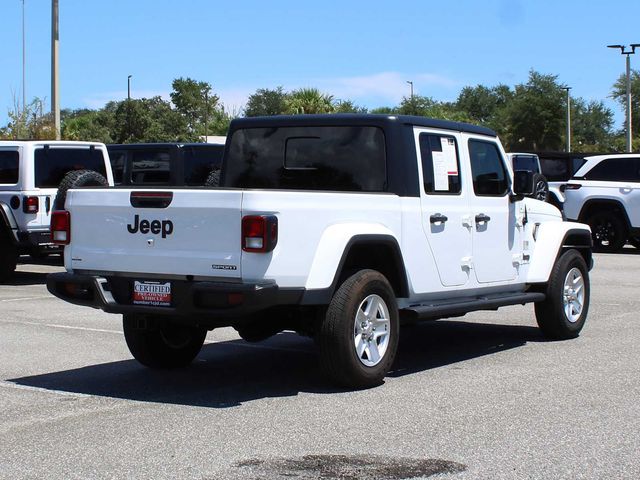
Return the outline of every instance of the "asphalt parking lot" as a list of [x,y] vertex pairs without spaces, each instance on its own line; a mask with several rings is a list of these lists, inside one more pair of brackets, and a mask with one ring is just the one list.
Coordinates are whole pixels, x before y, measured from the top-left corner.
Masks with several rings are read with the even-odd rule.
[[397,479],[420,478],[467,479],[565,479],[640,478],[640,299],[638,295],[640,256],[630,247],[621,255],[595,255],[590,315],[581,336],[575,340],[549,343],[540,336],[530,305],[468,315],[460,319],[427,323],[402,330],[397,362],[384,385],[367,391],[336,391],[320,377],[312,340],[286,333],[255,345],[241,341],[232,329],[214,330],[193,366],[183,371],[153,372],[142,367],[130,357],[122,335],[120,317],[64,303],[48,294],[44,285],[46,273],[62,269],[54,264],[21,264],[14,281],[0,286],[0,479],[47,478],[343,479]]

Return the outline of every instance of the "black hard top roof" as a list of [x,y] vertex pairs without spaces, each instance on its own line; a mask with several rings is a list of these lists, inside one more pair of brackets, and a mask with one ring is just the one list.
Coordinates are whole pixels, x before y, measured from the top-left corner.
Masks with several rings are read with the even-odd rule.
[[294,126],[321,126],[344,125],[367,125],[391,128],[401,125],[412,125],[485,135],[495,137],[496,133],[491,129],[471,124],[417,116],[398,115],[362,114],[321,114],[317,115],[286,115],[255,117],[250,117],[235,119],[231,122],[230,130],[241,128],[260,128]]
[[209,147],[213,148],[218,147],[224,147],[224,144],[204,143],[199,143],[195,142],[191,143],[174,142],[157,142],[155,143],[141,143],[119,144],[107,144],[108,149],[120,150],[139,149],[141,150],[153,148],[168,148],[201,147]]

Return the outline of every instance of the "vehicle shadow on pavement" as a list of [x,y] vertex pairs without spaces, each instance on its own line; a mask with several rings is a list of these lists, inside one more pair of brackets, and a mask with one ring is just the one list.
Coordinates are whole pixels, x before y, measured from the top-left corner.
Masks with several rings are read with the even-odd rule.
[[[284,333],[263,342],[252,344],[237,340],[206,344],[190,368],[179,370],[156,371],[145,368],[133,359],[89,366],[81,368],[8,380],[16,384],[52,390],[148,402],[154,402],[214,408],[230,408],[255,400],[274,397],[294,396],[302,392],[327,394],[342,391],[333,387],[321,376],[315,347],[312,340],[290,333]],[[453,321],[441,321],[409,327],[402,332],[398,355],[389,377],[400,377],[472,359],[544,340],[537,328],[525,326],[511,326]]]
[[29,285],[42,285],[46,284],[46,278],[48,274],[47,272],[38,272],[16,271],[9,279],[4,281],[0,283],[0,285],[22,286]]

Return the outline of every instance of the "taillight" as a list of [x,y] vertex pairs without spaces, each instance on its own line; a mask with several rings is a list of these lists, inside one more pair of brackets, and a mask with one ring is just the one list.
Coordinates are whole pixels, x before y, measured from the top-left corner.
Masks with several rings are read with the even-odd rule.
[[23,212],[33,214],[38,213],[39,209],[39,198],[36,196],[28,196],[24,197],[23,204]]
[[563,184],[562,186],[561,184],[560,190],[563,192],[567,190],[576,190],[581,188],[583,186],[580,184]]
[[272,215],[259,215],[255,216],[245,216],[242,220],[242,249],[247,252],[264,253],[273,251],[277,243],[278,235],[278,224],[277,217]]
[[51,218],[51,240],[56,244],[66,245],[70,243],[70,212],[62,210],[60,211],[53,211]]

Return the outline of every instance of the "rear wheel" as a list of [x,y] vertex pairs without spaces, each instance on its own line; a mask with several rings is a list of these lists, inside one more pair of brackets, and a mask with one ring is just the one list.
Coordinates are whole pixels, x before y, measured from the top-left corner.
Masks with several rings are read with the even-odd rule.
[[321,326],[318,339],[322,367],[328,377],[340,385],[351,388],[366,388],[380,384],[392,365],[397,350],[399,331],[399,316],[394,292],[387,279],[375,270],[361,270],[345,280],[333,297]]
[[600,211],[591,215],[586,219],[586,223],[590,226],[592,232],[593,244],[593,249],[598,252],[613,253],[618,251],[625,245],[627,234],[623,220],[614,213]]
[[640,249],[640,236],[633,236],[629,238],[628,241],[631,245],[637,249]]
[[207,332],[204,328],[173,323],[155,318],[151,319],[135,315],[123,315],[123,326],[126,343],[133,357],[145,366],[152,368],[173,368],[184,367],[191,363],[200,351],[203,345]]
[[17,265],[18,255],[18,248],[5,232],[0,231],[0,281],[6,280],[11,277],[15,270]]
[[537,323],[545,336],[552,339],[567,339],[577,337],[584,325],[588,312],[590,296],[590,285],[587,266],[583,257],[575,250],[568,250],[560,256],[553,268],[547,287],[546,300],[535,304],[535,312]]

